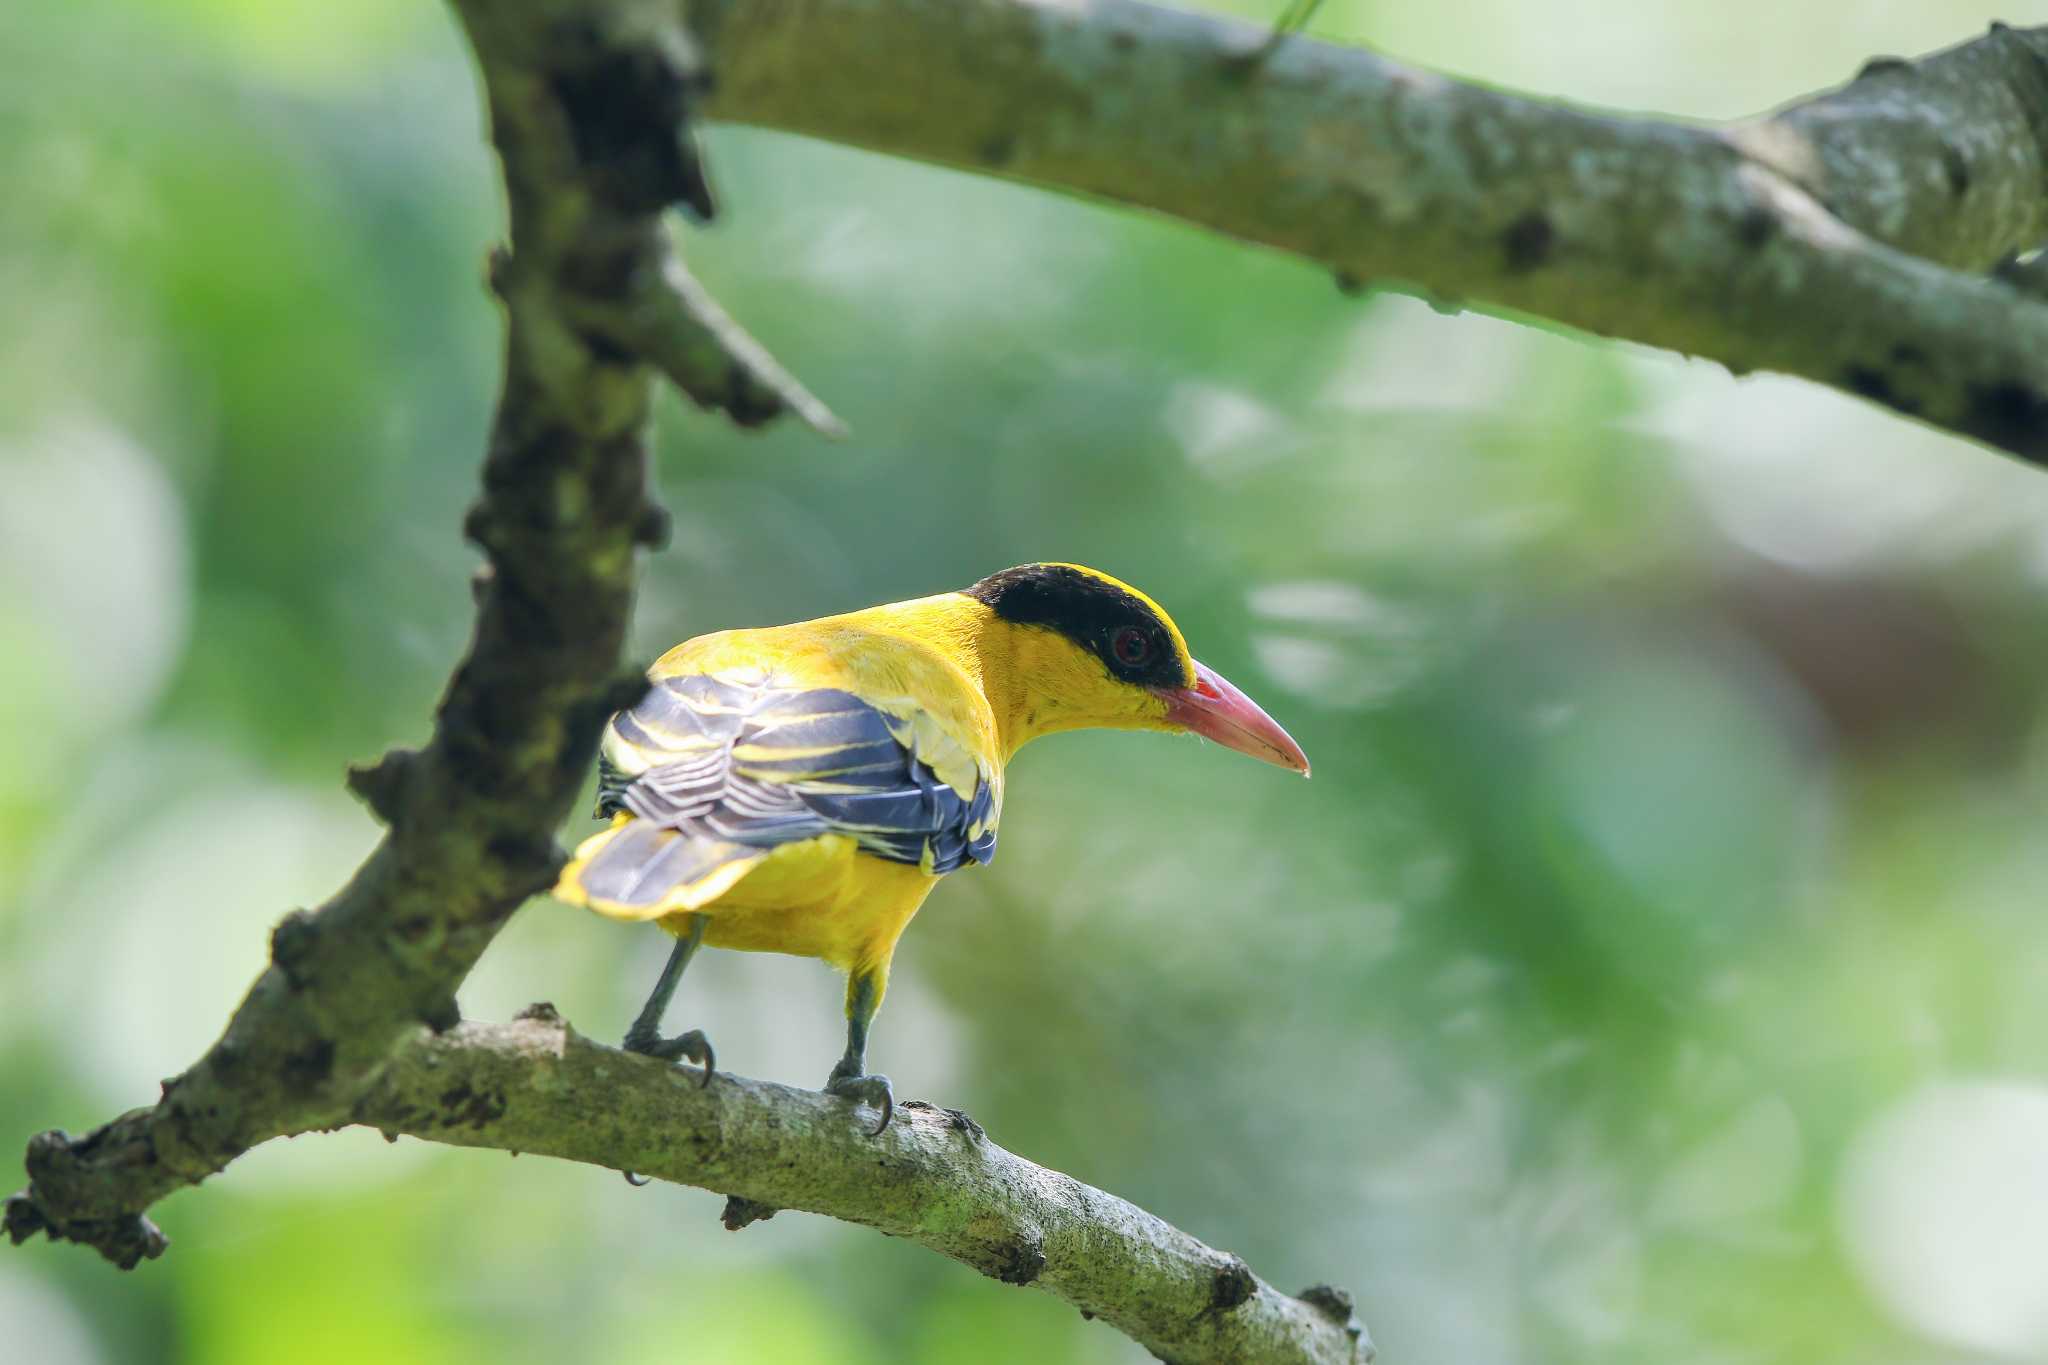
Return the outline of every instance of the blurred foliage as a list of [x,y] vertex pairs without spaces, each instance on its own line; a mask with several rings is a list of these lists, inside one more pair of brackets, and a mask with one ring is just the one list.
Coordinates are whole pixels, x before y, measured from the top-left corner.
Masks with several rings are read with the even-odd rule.
[[[1269,705],[1317,761],[1307,785],[1198,745],[1131,736],[1067,736],[1019,759],[997,866],[950,881],[906,941],[873,1054],[903,1092],[967,1107],[1006,1145],[1135,1199],[1287,1285],[1346,1283],[1392,1363],[2048,1360],[2048,935],[2038,814],[2048,790],[2048,479],[1823,392],[1381,296],[1345,298],[1320,271],[1151,219],[744,129],[709,135],[727,221],[688,242],[706,282],[855,426],[837,447],[788,426],[748,436],[664,400],[660,475],[677,536],[649,566],[636,647],[944,589],[1028,557],[1091,561],[1154,591],[1206,657]],[[499,210],[469,69],[446,14],[399,0],[282,8],[221,0],[76,0],[1,8],[0,477],[0,1136],[87,1125],[138,1102],[206,1045],[261,962],[268,923],[332,890],[376,834],[337,784],[342,763],[420,736],[467,624],[470,551],[457,536],[489,413],[498,323],[478,283]],[[131,1277],[41,1245],[0,1259],[0,1313],[38,1361],[1127,1361],[1136,1348],[1039,1295],[1013,1293],[909,1246],[794,1214],[731,1237],[702,1192],[628,1189],[610,1173],[348,1134],[272,1145],[162,1210],[174,1253]],[[1311,29],[1510,86],[1699,116],[1737,115],[1847,75],[1864,56],[1960,40],[1994,14],[1964,2],[1331,4]],[[660,963],[661,939],[537,902],[512,923],[463,996],[484,1017],[547,996],[593,1035],[619,1031]],[[739,1071],[816,1082],[837,1053],[837,989],[817,963],[711,954],[677,1006]]]

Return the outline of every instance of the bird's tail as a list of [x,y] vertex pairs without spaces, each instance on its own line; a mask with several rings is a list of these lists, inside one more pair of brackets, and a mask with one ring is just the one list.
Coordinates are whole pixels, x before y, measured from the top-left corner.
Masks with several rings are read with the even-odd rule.
[[583,841],[562,871],[553,893],[557,899],[590,908],[618,920],[653,920],[670,914],[698,910],[723,894],[767,856],[767,851],[732,842],[702,837],[656,826],[621,813],[611,827]]

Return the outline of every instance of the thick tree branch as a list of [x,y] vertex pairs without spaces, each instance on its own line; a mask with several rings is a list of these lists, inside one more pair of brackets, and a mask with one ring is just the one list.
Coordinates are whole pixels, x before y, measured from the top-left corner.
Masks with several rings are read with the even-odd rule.
[[785,130],[1136,205],[1324,262],[1347,281],[1375,281],[1716,359],[1738,372],[1764,368],[1807,377],[2036,461],[2048,460],[2048,305],[1982,274],[2003,256],[2048,243],[2048,29],[2004,29],[1916,63],[1880,58],[1848,86],[1760,119],[1719,128],[1594,113],[1463,83],[1361,51],[1291,37],[1268,50],[1264,28],[1120,0],[798,0],[682,0],[718,79],[706,116]]
[[1035,1286],[1118,1328],[1165,1360],[1352,1363],[1370,1359],[1372,1351],[1342,1294],[1322,1287],[1293,1298],[1266,1285],[1237,1257],[1212,1249],[1134,1205],[1005,1151],[962,1114],[911,1102],[880,1137],[870,1137],[839,1098],[720,1073],[706,1089],[696,1073],[581,1038],[544,1005],[506,1026],[466,1023],[441,1035],[420,1027],[354,1111],[359,1123],[438,1142],[548,1155],[661,1177],[773,1206],[822,1213],[917,1242],[1006,1283]]
[[635,543],[660,539],[666,519],[645,493],[651,373],[620,340],[658,331],[672,340],[661,366],[696,398],[743,421],[765,420],[787,404],[823,412],[749,342],[741,355],[717,348],[738,330],[684,289],[660,215],[671,202],[711,211],[683,118],[700,74],[680,29],[632,27],[622,9],[574,3],[510,6],[465,0],[458,4],[478,51],[508,190],[513,250],[495,257],[490,277],[508,312],[504,388],[467,534],[485,551],[473,638],[441,701],[431,742],[351,772],[350,785],[391,829],[349,884],[316,911],[291,914],[275,930],[271,961],[215,1045],[150,1107],[133,1111],[79,1140],[48,1132],[29,1145],[30,1186],[7,1202],[6,1227],[17,1242],[37,1231],[92,1245],[124,1267],[161,1253],[166,1241],[144,1212],[170,1190],[202,1180],[260,1141],[341,1121],[399,1044],[422,1024],[453,1024],[455,992],[485,946],[520,903],[551,884],[562,857],[553,838],[587,774],[602,718],[643,681],[616,675],[636,576]]
[[457,1023],[452,995],[506,916],[555,874],[554,834],[586,772],[599,721],[640,680],[615,678],[639,545],[659,541],[666,520],[644,493],[651,368],[742,424],[791,410],[825,431],[837,422],[689,279],[660,221],[667,206],[713,212],[687,118],[705,112],[1094,195],[1163,212],[1324,262],[1347,281],[1377,280],[1831,384],[2026,457],[2048,460],[2048,306],[1998,261],[2048,238],[2048,30],[2004,30],[1921,62],[1877,61],[1846,89],[1722,130],[1599,115],[1449,81],[1371,55],[1120,0],[454,0],[479,57],[506,182],[514,247],[491,270],[508,315],[505,384],[469,534],[486,551],[475,634],[422,751],[395,751],[350,779],[391,833],[333,900],[280,924],[267,969],[209,1053],[141,1108],[78,1140],[48,1132],[29,1145],[29,1186],[6,1203],[9,1234],[84,1241],[125,1267],[164,1249],[147,1207],[270,1137],[358,1121],[454,1143],[544,1152],[707,1186],[759,1207],[809,1208],[915,1239],[999,1278],[1046,1288],[1172,1359],[1338,1361],[1370,1355],[1336,1290],[1278,1295],[1242,1265],[1121,1201],[1002,1152],[963,1119],[913,1106],[877,1141],[826,1097],[732,1078],[703,1092],[676,1070],[585,1042],[545,1012],[503,1029]]
[[712,213],[686,118],[703,84],[695,49],[668,9],[631,0],[454,0],[478,54],[508,192],[513,250],[495,255],[489,277],[508,314],[504,387],[468,535],[486,552],[474,637],[443,698],[430,744],[350,771],[349,784],[391,830],[350,883],[317,911],[290,914],[273,934],[272,959],[216,1044],[150,1107],[131,1111],[78,1140],[53,1130],[30,1141],[27,1188],[6,1201],[5,1227],[17,1245],[37,1233],[90,1245],[126,1269],[167,1246],[145,1210],[171,1190],[201,1181],[265,1139],[359,1121],[450,1143],[548,1153],[703,1185],[734,1196],[735,1225],[783,1207],[813,1209],[914,1239],[1011,1283],[1036,1283],[1176,1361],[1360,1362],[1372,1354],[1343,1294],[1321,1286],[1294,1299],[1271,1290],[1244,1265],[1124,1202],[1001,1151],[965,1118],[909,1104],[879,1140],[838,1099],[729,1077],[707,1091],[670,1066],[580,1040],[547,1009],[500,1028],[459,1023],[453,993],[509,914],[553,880],[562,857],[552,839],[584,779],[603,717],[644,690],[644,678],[615,675],[635,579],[636,546],[661,540],[667,520],[645,492],[651,368],[744,425],[790,410],[827,432],[837,421],[726,316],[681,266],[659,219],[670,204]]
[[793,410],[823,430],[837,423],[689,280],[660,222],[666,206],[713,211],[687,123],[695,102],[707,112],[1119,200],[1309,256],[1353,280],[1375,279],[1832,384],[2026,457],[2048,460],[2048,304],[1988,267],[2048,236],[2048,30],[2005,30],[1916,64],[1881,60],[1844,90],[1723,130],[1607,117],[1451,82],[1377,57],[1119,0],[856,0],[455,0],[478,54],[505,172],[514,247],[491,271],[509,318],[505,386],[469,534],[486,552],[475,635],[422,751],[396,751],[350,779],[391,833],[341,893],[279,925],[268,968],[209,1053],[144,1108],[79,1139],[45,1133],[29,1149],[30,1186],[7,1202],[7,1230],[86,1242],[125,1266],[164,1249],[145,1209],[269,1137],[361,1121],[442,1141],[544,1152],[704,1185],[762,1206],[808,1208],[913,1238],[1004,1280],[1037,1283],[1175,1360],[1352,1360],[1370,1352],[1335,1290],[1278,1295],[1242,1265],[1120,1201],[1000,1151],[963,1120],[915,1107],[877,1142],[826,1097],[731,1078],[703,1092],[673,1069],[586,1043],[545,1012],[503,1029],[456,1023],[452,994],[502,922],[559,864],[552,836],[582,780],[600,720],[639,680],[614,678],[640,545],[659,540],[665,520],[644,493],[650,367],[743,424]]

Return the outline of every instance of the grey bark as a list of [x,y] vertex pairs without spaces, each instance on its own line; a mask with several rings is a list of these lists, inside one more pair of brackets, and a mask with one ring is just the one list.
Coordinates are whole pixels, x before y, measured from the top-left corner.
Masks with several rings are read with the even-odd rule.
[[1322,1286],[1292,1297],[1265,1284],[1240,1258],[1215,1250],[1122,1199],[1007,1152],[963,1114],[910,1100],[882,1134],[871,1137],[841,1098],[720,1073],[704,1088],[697,1072],[607,1047],[579,1036],[547,1006],[536,1006],[509,1025],[464,1024],[441,1034],[418,1028],[352,1112],[358,1123],[439,1142],[561,1157],[710,1189],[768,1208],[809,1210],[917,1242],[1007,1284],[1032,1286],[1107,1322],[1166,1360],[1314,1364],[1367,1361],[1373,1353],[1343,1294]]
[[81,1137],[46,1131],[28,1143],[28,1186],[5,1201],[5,1229],[17,1246],[38,1234],[91,1246],[124,1269],[163,1254],[169,1241],[146,1214],[160,1197],[221,1171],[247,1148],[272,1138],[363,1121],[445,1142],[547,1153],[699,1184],[731,1195],[734,1226],[784,1207],[816,1210],[915,1239],[1004,1281],[1037,1285],[1122,1329],[1164,1358],[1191,1361],[1360,1362],[1372,1353],[1342,1294],[1322,1286],[1294,1299],[1266,1287],[1246,1266],[1122,1201],[1001,1151],[967,1120],[909,1104],[879,1139],[842,1100],[723,1075],[708,1092],[670,1066],[587,1043],[546,1009],[501,1028],[460,1022],[453,996],[486,945],[523,901],[551,885],[564,857],[553,838],[588,773],[603,718],[645,690],[641,673],[617,670],[642,546],[661,541],[668,520],[647,492],[647,424],[656,371],[703,405],[748,425],[791,411],[824,432],[839,424],[695,285],[661,222],[672,205],[703,218],[715,211],[688,124],[705,84],[698,51],[668,8],[633,0],[454,0],[477,54],[507,190],[512,248],[493,254],[489,278],[508,315],[503,389],[467,534],[483,551],[475,632],[439,706],[431,741],[351,771],[348,783],[390,829],[351,882],[320,908],[288,914],[273,933],[271,963],[236,1010],[222,1038],[160,1096]]
[[1365,51],[1292,37],[1270,45],[1264,28],[1123,0],[793,0],[685,0],[718,81],[705,114],[1088,195],[1154,211],[1321,262],[1348,284],[1374,283],[1715,359],[1738,373],[1762,369],[1803,376],[2033,461],[2048,460],[2048,303],[1985,273],[2007,255],[2048,244],[2048,28],[2003,28],[1918,62],[1877,59],[1849,84],[1762,118],[1720,127],[1599,113],[1457,81]]
[[146,1106],[80,1138],[45,1132],[28,1145],[29,1186],[6,1201],[7,1232],[84,1242],[126,1268],[165,1249],[146,1209],[270,1137],[359,1122],[446,1142],[542,1152],[701,1185],[733,1195],[738,1223],[771,1207],[806,1208],[917,1240],[991,1275],[1052,1291],[1173,1360],[1353,1361],[1371,1354],[1338,1290],[1279,1295],[1242,1265],[1126,1203],[1002,1151],[962,1117],[914,1105],[877,1141],[838,1100],[724,1075],[705,1092],[684,1072],[583,1041],[546,1010],[500,1028],[457,1021],[453,994],[493,934],[560,866],[553,836],[582,782],[602,718],[643,683],[616,670],[641,547],[662,540],[667,518],[646,494],[646,422],[656,371],[703,405],[750,424],[790,410],[825,432],[838,423],[692,282],[662,227],[666,208],[714,212],[690,132],[693,114],[757,123],[1132,204],[1304,255],[1337,272],[1831,384],[2029,459],[2048,459],[2048,310],[2025,270],[1984,271],[2048,237],[2048,29],[2005,29],[1917,63],[1881,59],[1843,89],[1724,129],[1606,116],[1454,82],[1374,55],[1119,0],[453,0],[478,55],[507,190],[512,245],[490,271],[508,318],[504,386],[468,534],[484,552],[475,630],[422,749],[393,751],[349,780],[391,830],[334,898],[279,924],[266,969],[211,1050]]
[[[645,681],[618,669],[637,571],[636,545],[660,540],[667,520],[646,491],[651,369],[615,338],[638,335],[648,317],[697,342],[732,325],[693,317],[661,219],[669,204],[711,210],[683,119],[701,72],[681,30],[635,29],[617,5],[517,6],[460,0],[477,51],[508,194],[512,249],[494,254],[489,278],[508,316],[503,386],[476,501],[463,530],[482,550],[474,633],[439,705],[430,742],[350,771],[349,784],[390,830],[346,886],[320,908],[288,914],[273,933],[270,964],[235,1011],[222,1038],[149,1105],[77,1139],[52,1131],[30,1141],[27,1188],[6,1202],[6,1228],[17,1243],[36,1232],[91,1245],[125,1268],[162,1252],[167,1241],[144,1213],[163,1194],[207,1178],[257,1142],[337,1122],[420,1024],[452,1025],[455,990],[513,910],[552,883],[563,856],[553,839],[586,777],[604,716]],[[760,421],[800,401],[779,373],[737,357],[668,365],[691,396],[743,422]]]

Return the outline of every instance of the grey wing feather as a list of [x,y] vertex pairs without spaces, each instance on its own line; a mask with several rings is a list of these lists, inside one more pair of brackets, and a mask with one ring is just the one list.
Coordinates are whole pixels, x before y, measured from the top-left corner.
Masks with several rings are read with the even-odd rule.
[[969,861],[990,862],[996,842],[994,785],[984,775],[971,798],[963,798],[899,739],[886,712],[838,689],[788,689],[740,684],[702,675],[660,680],[637,706],[612,718],[600,771],[599,814],[627,810],[648,825],[755,850],[835,831],[852,834],[874,855],[947,873]]

